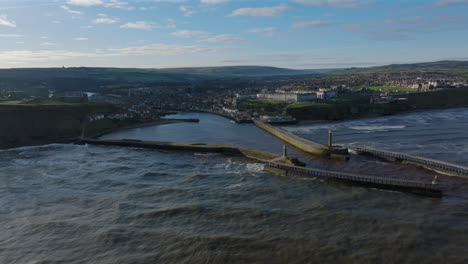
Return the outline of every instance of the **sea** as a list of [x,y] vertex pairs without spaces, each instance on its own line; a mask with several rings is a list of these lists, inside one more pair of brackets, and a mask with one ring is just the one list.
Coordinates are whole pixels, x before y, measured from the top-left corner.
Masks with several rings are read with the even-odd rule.
[[[428,198],[404,193],[326,182],[319,179],[283,177],[264,171],[262,165],[251,160],[208,153],[181,152],[135,148],[66,144],[54,144],[0,150],[0,263],[245,263],[468,263],[468,180],[439,174],[440,185],[444,192],[443,198]],[[326,143],[328,130],[333,130],[334,144],[346,146],[368,146],[441,160],[468,166],[468,108],[459,108],[364,119],[316,124],[282,126],[284,130],[317,142]],[[130,139],[203,143],[225,143],[281,153],[284,143],[251,124],[238,124],[219,116],[201,113],[184,113],[170,116],[174,118],[199,118],[200,123],[179,123],[118,131],[101,137],[105,139]],[[408,165],[390,163],[370,157],[352,155],[350,161],[325,160],[310,156],[287,145],[289,154],[307,162],[307,167],[377,176],[410,179],[431,182],[436,172]]]

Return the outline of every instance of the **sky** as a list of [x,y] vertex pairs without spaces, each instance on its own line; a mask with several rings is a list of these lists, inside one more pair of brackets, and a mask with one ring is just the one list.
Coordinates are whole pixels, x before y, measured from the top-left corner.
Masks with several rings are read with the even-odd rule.
[[468,60],[468,0],[234,0],[0,0],[0,68],[47,67],[121,67],[154,68],[241,65],[256,65],[306,69],[361,67],[399,63],[406,63],[445,60]]

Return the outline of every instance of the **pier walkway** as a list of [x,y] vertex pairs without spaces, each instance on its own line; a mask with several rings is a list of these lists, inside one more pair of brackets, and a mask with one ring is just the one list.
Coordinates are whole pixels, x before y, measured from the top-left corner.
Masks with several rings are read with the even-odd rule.
[[438,185],[426,182],[405,180],[362,175],[340,172],[328,171],[294,166],[265,161],[265,169],[269,171],[287,176],[308,177],[315,177],[329,180],[345,182],[355,185],[395,191],[400,191],[412,193],[425,196],[436,197],[441,197],[442,193]]
[[314,155],[332,157],[337,156],[335,157],[341,156],[341,158],[348,154],[348,149],[337,146],[334,146],[330,148],[328,146],[310,141],[295,135],[284,130],[265,123],[261,121],[257,120],[253,120],[254,124],[258,127],[266,131],[276,137],[288,143],[301,150]]
[[423,157],[414,156],[401,153],[384,150],[367,147],[355,147],[353,146],[348,148],[360,154],[364,154],[371,155],[387,159],[391,159],[395,161],[404,162],[404,161],[410,163],[425,167],[436,170],[442,170],[450,173],[456,176],[460,176],[468,178],[468,167],[447,162],[441,161],[436,160]]
[[198,152],[213,152],[228,155],[242,156],[256,161],[265,164],[265,170],[278,174],[286,176],[309,177],[317,177],[325,179],[345,182],[350,184],[389,190],[407,192],[425,196],[438,197],[442,196],[442,192],[437,186],[430,183],[369,176],[307,168],[301,167],[296,165],[301,165],[301,162],[294,158],[283,157],[276,154],[253,149],[224,144],[165,142],[133,140],[101,140],[85,139],[78,142],[87,144],[129,147],[137,147],[155,149],[176,150]]

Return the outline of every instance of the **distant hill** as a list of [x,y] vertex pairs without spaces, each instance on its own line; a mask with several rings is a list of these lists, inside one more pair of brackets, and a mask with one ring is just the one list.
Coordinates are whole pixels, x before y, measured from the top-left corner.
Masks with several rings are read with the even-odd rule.
[[382,66],[362,68],[350,68],[342,70],[333,71],[328,74],[335,75],[359,75],[385,73],[410,72],[428,72],[438,74],[445,74],[455,76],[463,76],[468,77],[468,61],[464,61],[444,60],[446,61],[428,62],[423,63],[401,64],[394,64]]
[[284,68],[261,66],[224,66],[222,67],[199,67],[177,68],[169,68],[158,70],[161,72],[174,73],[196,75],[200,76],[221,77],[251,77],[274,76],[301,75],[317,73],[323,70],[296,70]]
[[118,87],[122,85],[127,86],[130,84],[158,84],[195,83],[210,80],[222,79],[224,80],[248,78],[261,78],[273,76],[285,76],[308,75],[320,72],[324,70],[295,70],[283,68],[256,66],[228,66],[224,67],[204,67],[182,68],[149,69],[129,68],[101,68],[83,67],[61,68],[31,68],[9,69],[0,69],[0,89],[12,89],[25,91],[30,94],[44,95],[48,89],[61,90],[81,90],[96,91],[103,87]]
[[226,66],[224,67],[203,67],[181,68],[146,69],[134,68],[96,68],[84,67],[62,68],[30,68],[8,69],[0,69],[0,78],[33,78],[37,79],[52,78],[88,78],[108,80],[113,79],[122,79],[128,81],[137,81],[141,82],[150,81],[184,81],[196,79],[232,78],[245,77],[279,76],[286,75],[301,75],[319,72],[322,70],[295,70],[283,68],[259,66]]

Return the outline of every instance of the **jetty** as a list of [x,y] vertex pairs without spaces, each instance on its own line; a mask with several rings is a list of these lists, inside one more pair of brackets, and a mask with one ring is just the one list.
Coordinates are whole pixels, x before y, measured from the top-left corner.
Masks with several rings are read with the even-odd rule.
[[293,166],[285,164],[281,164],[272,162],[264,161],[266,170],[279,175],[297,177],[309,177],[318,178],[330,181],[337,181],[359,186],[395,191],[406,192],[423,196],[434,197],[442,197],[442,191],[437,184],[433,184],[428,182],[404,180],[389,178],[362,175],[340,172],[329,171]]
[[467,179],[468,179],[468,167],[447,162],[432,159],[428,158],[410,155],[402,153],[379,149],[367,147],[362,147],[350,146],[349,148],[351,152],[362,155],[369,155],[384,159],[392,162],[396,162],[415,165],[438,172]]
[[282,156],[272,153],[233,145],[223,144],[197,143],[164,142],[156,141],[145,141],[128,139],[118,140],[107,140],[83,139],[77,143],[110,146],[133,147],[155,149],[170,150],[187,151],[209,153],[219,153],[225,155],[244,157],[264,164],[264,170],[283,176],[297,177],[318,178],[326,180],[343,182],[355,185],[374,188],[411,193],[424,196],[435,197],[441,197],[442,193],[438,185],[425,182],[404,180],[388,178],[361,175],[339,172],[322,170],[302,167],[306,165],[295,158],[287,157],[285,150]]
[[349,159],[348,158],[348,148],[343,147],[339,146],[333,146],[332,141],[331,134],[329,134],[329,142],[328,146],[323,144],[321,144],[299,137],[284,130],[265,123],[259,120],[253,120],[254,124],[258,127],[278,138],[307,153],[310,154],[323,157],[327,157],[345,160]]
[[167,150],[186,151],[208,153],[218,153],[233,156],[240,156],[258,161],[269,160],[274,160],[278,163],[282,163],[302,166],[306,165],[297,159],[278,155],[273,153],[238,146],[226,144],[200,143],[163,142],[161,141],[146,141],[129,139],[115,140],[82,139],[76,143],[86,144],[110,146],[132,147],[143,148]]

